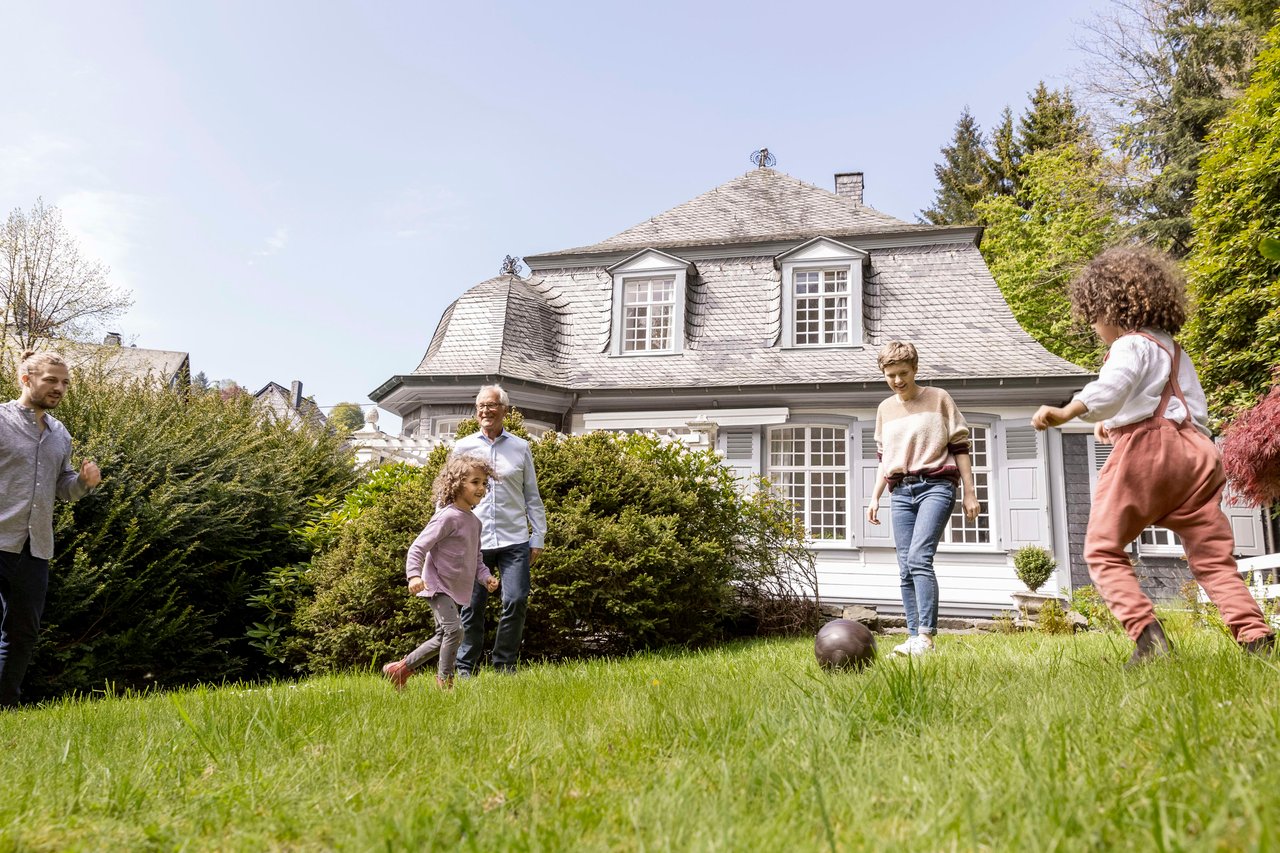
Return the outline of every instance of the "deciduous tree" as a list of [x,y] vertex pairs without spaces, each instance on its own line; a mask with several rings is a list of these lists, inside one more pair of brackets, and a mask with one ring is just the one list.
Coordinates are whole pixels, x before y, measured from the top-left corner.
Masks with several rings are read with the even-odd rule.
[[4,323],[9,333],[5,342],[12,340],[18,350],[33,348],[41,342],[53,338],[84,339],[133,304],[129,293],[113,286],[108,279],[109,269],[100,262],[84,257],[76,241],[63,225],[61,210],[38,199],[30,211],[14,209],[0,230],[0,305],[4,312]]

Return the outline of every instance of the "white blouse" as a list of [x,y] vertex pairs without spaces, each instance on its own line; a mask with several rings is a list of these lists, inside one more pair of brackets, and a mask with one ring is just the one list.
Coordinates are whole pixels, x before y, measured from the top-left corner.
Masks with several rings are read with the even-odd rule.
[[[1129,333],[1111,344],[1108,357],[1100,371],[1098,379],[1085,386],[1076,396],[1089,410],[1080,418],[1087,422],[1103,421],[1108,429],[1135,423],[1151,417],[1155,412],[1171,369],[1170,357],[1165,350],[1147,338]],[[1209,435],[1207,404],[1203,390],[1191,360],[1184,351],[1180,358],[1178,381],[1191,412],[1193,423],[1204,435]],[[1176,395],[1172,394],[1164,413],[1165,417],[1177,423],[1183,422],[1188,413]],[[1172,352],[1174,345],[1170,336],[1165,332],[1145,327],[1142,331],[1158,339]]]

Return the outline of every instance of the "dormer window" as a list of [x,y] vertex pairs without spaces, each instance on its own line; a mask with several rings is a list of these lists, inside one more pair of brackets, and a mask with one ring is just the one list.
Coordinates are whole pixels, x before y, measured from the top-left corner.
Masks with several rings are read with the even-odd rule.
[[613,299],[611,351],[614,356],[632,356],[676,354],[682,351],[684,344],[686,285],[692,264],[680,258],[648,248],[607,269],[613,280]]
[[782,346],[789,348],[824,348],[862,345],[862,270],[868,254],[864,251],[824,237],[818,237],[775,257],[775,265],[780,268],[782,280]]
[[659,277],[629,278],[623,277],[622,282],[622,354],[671,351],[672,333],[676,315],[675,282],[674,277]]

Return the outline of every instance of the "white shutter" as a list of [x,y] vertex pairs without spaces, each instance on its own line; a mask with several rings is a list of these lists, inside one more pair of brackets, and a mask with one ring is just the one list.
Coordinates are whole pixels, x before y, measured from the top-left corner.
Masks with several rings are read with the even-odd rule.
[[1052,549],[1049,531],[1049,500],[1046,487],[1045,460],[1047,456],[1044,433],[1034,429],[1027,420],[1000,423],[1003,434],[1003,463],[1000,469],[1000,510],[1002,547],[1010,551],[1027,545],[1036,545]]
[[734,472],[735,476],[754,486],[754,481],[760,473],[760,430],[756,427],[734,427],[720,430],[721,452],[726,463]]
[[878,473],[879,464],[874,434],[875,426],[874,422],[854,424],[850,434],[855,453],[850,455],[856,459],[855,468],[857,479],[857,505],[851,508],[851,512],[856,514],[856,522],[853,518],[853,529],[861,532],[855,544],[861,547],[893,547],[890,495],[886,487],[879,503],[879,525],[872,525],[866,521],[866,509],[874,490]]
[[1238,497],[1228,483],[1223,492],[1221,506],[1231,525],[1235,545],[1233,553],[1238,556],[1259,556],[1266,553],[1261,509],[1247,504],[1233,504],[1232,499]]

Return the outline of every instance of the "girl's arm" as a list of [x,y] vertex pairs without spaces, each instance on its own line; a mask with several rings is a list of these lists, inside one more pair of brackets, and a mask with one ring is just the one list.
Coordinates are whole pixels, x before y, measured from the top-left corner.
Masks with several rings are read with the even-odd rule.
[[885,477],[878,471],[875,485],[866,510],[866,516],[867,520],[870,524],[877,525],[881,524],[878,518],[878,506],[880,499],[887,484]]
[[437,510],[423,530],[409,548],[406,559],[406,578],[410,585],[412,593],[415,579],[422,581],[423,564],[427,555],[448,532],[445,512]]

